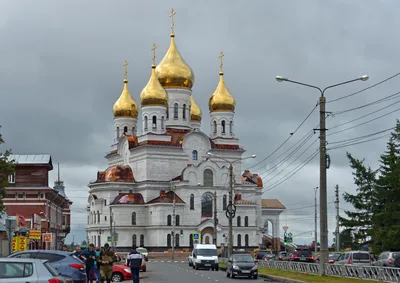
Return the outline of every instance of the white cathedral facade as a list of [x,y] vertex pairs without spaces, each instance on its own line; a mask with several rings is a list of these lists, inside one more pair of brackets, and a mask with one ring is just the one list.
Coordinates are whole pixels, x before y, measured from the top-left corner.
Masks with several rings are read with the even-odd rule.
[[[241,168],[241,159],[246,157],[245,151],[240,145],[235,133],[235,99],[226,87],[221,66],[217,88],[209,100],[210,129],[208,134],[200,130],[202,113],[193,96],[194,74],[192,70],[179,53],[175,43],[175,36],[172,32],[170,47],[161,62],[155,67],[154,57],[149,81],[140,95],[140,112],[138,105],[129,92],[126,68],[123,92],[113,107],[114,121],[114,141],[111,149],[106,156],[109,166],[106,170],[98,172],[96,181],[89,183],[87,240],[96,245],[102,245],[109,241],[111,222],[117,235],[116,244],[118,250],[129,248],[133,245],[142,246],[152,250],[166,250],[172,246],[175,233],[175,248],[188,248],[193,246],[193,233],[199,233],[201,243],[227,244],[228,222],[226,215],[229,193],[229,163],[233,165],[234,202],[236,207],[236,214],[233,220],[234,235],[233,243],[235,247],[256,247],[262,242],[261,228],[266,227],[265,222],[268,218],[276,228],[275,235],[279,228],[279,215],[285,208],[279,201],[273,200],[277,207],[268,207],[268,200],[262,200],[262,178]],[[271,209],[275,209],[278,213],[271,218]],[[214,221],[215,215],[219,221],[216,226]]]

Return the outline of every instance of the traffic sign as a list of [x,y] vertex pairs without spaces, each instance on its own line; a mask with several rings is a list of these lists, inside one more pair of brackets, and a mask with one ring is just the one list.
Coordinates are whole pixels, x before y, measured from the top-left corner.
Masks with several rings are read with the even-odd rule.
[[287,237],[287,243],[292,244],[294,243],[294,239],[293,235],[289,235],[291,236]]
[[193,240],[199,240],[200,238],[198,233],[194,233],[192,234]]
[[282,227],[285,232],[287,232],[287,231],[289,227],[288,226],[284,226]]

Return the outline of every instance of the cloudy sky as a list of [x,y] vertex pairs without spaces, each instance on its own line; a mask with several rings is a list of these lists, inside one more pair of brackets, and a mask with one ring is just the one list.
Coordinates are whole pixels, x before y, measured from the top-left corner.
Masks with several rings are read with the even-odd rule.
[[[223,49],[225,78],[227,85],[236,98],[236,133],[249,154],[257,154],[257,160],[251,160],[246,164],[248,168],[260,162],[278,147],[300,124],[317,103],[319,91],[293,84],[276,82],[275,75],[281,75],[299,81],[324,87],[368,74],[371,78],[366,82],[357,82],[326,91],[327,102],[371,86],[368,90],[327,104],[327,110],[337,114],[327,118],[329,147],[345,145],[335,142],[360,137],[393,127],[398,111],[371,122],[367,121],[398,109],[398,97],[342,113],[340,111],[356,108],[396,93],[400,82],[400,76],[373,86],[399,72],[398,32],[400,3],[396,1],[322,1],[316,0],[284,1],[180,1],[0,1],[0,122],[6,143],[0,150],[11,147],[15,154],[51,153],[55,163],[60,161],[62,168],[61,176],[67,187],[67,194],[74,201],[72,231],[68,240],[84,240],[85,206],[87,198],[87,183],[96,178],[96,172],[107,167],[104,157],[112,142],[112,107],[122,89],[124,59],[129,61],[130,91],[136,100],[149,77],[153,42],[157,43],[157,62],[161,60],[169,45],[170,21],[169,14],[172,7],[176,10],[175,23],[176,42],[181,53],[194,70],[196,77],[193,95],[203,111],[202,131],[209,133],[207,101],[218,83],[219,53]],[[314,187],[318,186],[319,170],[317,157],[293,175],[309,156],[317,151],[317,143],[301,154],[319,135],[314,135],[296,152],[289,156],[293,147],[317,125],[319,116],[317,108],[302,126],[282,148],[272,156],[251,169],[263,174],[266,191],[264,198],[278,198],[288,209],[281,219],[281,226],[287,223],[299,243],[310,243],[314,223]],[[333,233],[335,224],[334,187],[337,183],[342,191],[354,192],[355,188],[345,154],[349,151],[373,167],[377,167],[377,160],[387,141],[386,137],[377,140],[329,151],[331,158],[331,167],[328,172],[329,206],[329,230]],[[386,132],[365,139],[385,136]],[[56,175],[55,170],[51,175],[51,185]],[[341,202],[342,211],[349,206]]]

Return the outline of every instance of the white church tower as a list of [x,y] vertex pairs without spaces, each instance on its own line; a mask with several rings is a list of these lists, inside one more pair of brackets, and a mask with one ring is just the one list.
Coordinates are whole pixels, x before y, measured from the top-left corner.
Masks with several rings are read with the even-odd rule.
[[128,63],[129,62],[125,61],[124,66],[125,71],[124,74],[124,85],[123,90],[120,96],[113,106],[114,124],[114,140],[113,147],[115,147],[118,142],[119,138],[124,135],[131,136],[137,136],[137,128],[138,108],[136,103],[133,98],[132,98],[128,89],[127,68]]

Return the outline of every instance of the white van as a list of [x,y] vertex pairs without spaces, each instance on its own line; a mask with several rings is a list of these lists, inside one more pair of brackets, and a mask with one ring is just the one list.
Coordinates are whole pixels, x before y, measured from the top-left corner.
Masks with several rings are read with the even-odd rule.
[[210,269],[218,271],[219,267],[218,254],[216,246],[212,244],[197,244],[194,246],[193,253],[192,261],[193,265],[193,269],[200,269],[198,268]]

